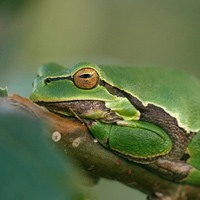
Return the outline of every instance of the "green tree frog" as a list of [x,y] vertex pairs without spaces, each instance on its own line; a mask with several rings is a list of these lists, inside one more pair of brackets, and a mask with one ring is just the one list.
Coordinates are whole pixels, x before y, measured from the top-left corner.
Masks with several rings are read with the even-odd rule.
[[133,162],[139,163],[162,177],[175,182],[180,182],[200,186],[200,82],[192,76],[176,69],[171,69],[155,67],[134,67],[97,65],[85,62],[81,62],[69,69],[53,63],[43,65],[39,70],[38,75],[33,84],[33,88],[30,99],[40,105],[44,106],[51,111],[60,115],[69,116],[74,116],[82,119],[94,137],[107,149]]

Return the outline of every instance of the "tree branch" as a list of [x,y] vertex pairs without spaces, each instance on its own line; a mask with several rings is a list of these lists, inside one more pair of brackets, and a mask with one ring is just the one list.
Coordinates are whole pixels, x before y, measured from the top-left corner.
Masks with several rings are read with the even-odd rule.
[[54,143],[57,147],[61,148],[64,153],[68,155],[84,170],[92,176],[97,177],[102,177],[119,181],[129,186],[137,189],[149,195],[148,199],[155,200],[180,200],[185,199],[189,200],[200,199],[200,190],[198,187],[174,183],[163,179],[147,170],[140,165],[126,160],[114,154],[100,145],[90,133],[85,125],[75,118],[63,118],[33,103],[27,99],[15,94],[6,98],[0,98],[0,103],[5,103],[12,107],[16,112],[25,113],[29,115],[34,115],[42,119],[47,128],[46,129],[46,134],[53,139]]

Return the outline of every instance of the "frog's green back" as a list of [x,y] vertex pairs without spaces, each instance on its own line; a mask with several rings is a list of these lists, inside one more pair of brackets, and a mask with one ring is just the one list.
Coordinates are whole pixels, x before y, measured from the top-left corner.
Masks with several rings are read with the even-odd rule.
[[121,89],[126,91],[136,97],[146,105],[149,103],[156,105],[163,108],[166,111],[172,116],[177,118],[179,126],[189,131],[196,131],[200,129],[200,83],[198,80],[184,72],[174,69],[154,67],[133,67],[111,66],[106,66],[100,65],[99,67],[104,71],[106,75],[105,79],[111,84]]

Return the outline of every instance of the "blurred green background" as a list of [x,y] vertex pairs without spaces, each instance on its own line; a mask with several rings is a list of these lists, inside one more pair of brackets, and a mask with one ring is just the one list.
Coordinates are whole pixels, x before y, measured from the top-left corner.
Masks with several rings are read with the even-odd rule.
[[[191,1],[185,0],[180,1],[166,0],[79,0],[7,0],[0,0],[0,87],[8,86],[9,92],[19,94],[28,98],[31,90],[31,84],[37,72],[37,68],[44,63],[51,62],[55,62],[70,67],[74,64],[81,61],[93,62],[99,64],[146,65],[155,65],[181,68],[200,77],[200,0],[195,0]],[[122,185],[116,182],[107,181],[103,180],[96,186],[88,190],[88,192],[95,192],[94,196],[98,196],[98,199],[111,199],[119,200],[124,199],[128,200],[137,199],[135,200],[145,199],[145,196],[138,192]]]

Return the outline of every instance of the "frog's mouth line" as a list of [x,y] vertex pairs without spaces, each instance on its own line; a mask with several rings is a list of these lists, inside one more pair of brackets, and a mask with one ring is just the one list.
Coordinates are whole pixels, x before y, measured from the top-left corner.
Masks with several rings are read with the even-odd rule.
[[38,105],[46,107],[49,111],[56,113],[60,115],[69,116],[77,116],[83,118],[97,120],[97,119],[102,122],[107,123],[114,123],[118,121],[124,119],[115,112],[105,106],[105,102],[101,101],[93,100],[75,100],[73,101],[53,102],[36,102]]

